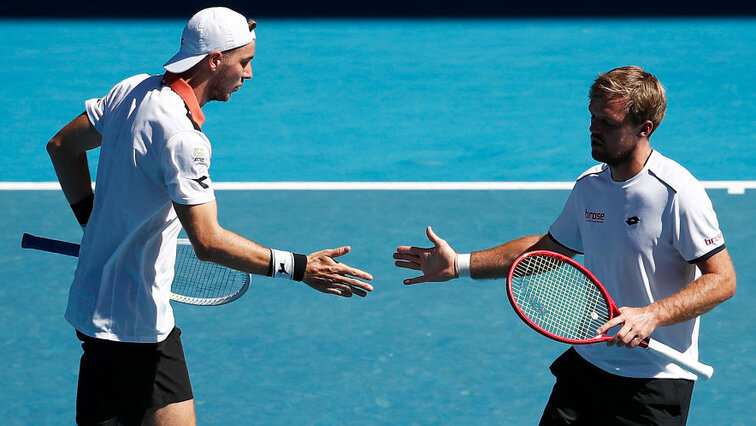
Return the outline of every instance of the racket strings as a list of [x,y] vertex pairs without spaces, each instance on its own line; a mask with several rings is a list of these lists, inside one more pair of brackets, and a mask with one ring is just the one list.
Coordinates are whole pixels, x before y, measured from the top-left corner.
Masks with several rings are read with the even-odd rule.
[[222,300],[233,296],[241,291],[245,290],[249,279],[248,274],[209,262],[204,262],[197,259],[190,245],[178,245],[175,268],[175,274],[171,289],[174,300],[187,303],[200,304],[217,304]]
[[565,339],[580,340],[590,339],[596,336],[596,329],[609,319],[609,308],[604,296],[597,286],[583,273],[571,265],[559,259],[544,255],[535,255],[524,259],[516,266],[511,283],[514,300],[524,315],[534,324],[549,333]]

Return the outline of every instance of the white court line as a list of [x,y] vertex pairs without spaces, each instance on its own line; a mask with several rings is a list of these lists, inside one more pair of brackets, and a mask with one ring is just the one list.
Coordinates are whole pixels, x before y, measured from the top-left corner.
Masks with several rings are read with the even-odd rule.
[[[214,182],[213,187],[217,190],[245,190],[249,191],[282,190],[312,191],[327,190],[344,191],[351,190],[368,191],[381,190],[390,191],[413,190],[425,191],[440,190],[444,191],[457,190],[465,191],[482,190],[570,190],[575,182]],[[756,181],[702,181],[703,186],[708,189],[726,189],[729,194],[744,194],[746,189],[756,189]],[[56,182],[0,182],[0,190],[60,190],[60,185]]]

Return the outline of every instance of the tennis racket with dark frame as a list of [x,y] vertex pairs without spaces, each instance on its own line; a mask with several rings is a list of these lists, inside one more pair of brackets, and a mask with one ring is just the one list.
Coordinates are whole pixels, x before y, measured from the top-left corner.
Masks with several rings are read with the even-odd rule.
[[[518,316],[533,329],[545,336],[560,342],[571,344],[588,344],[608,341],[614,337],[605,334],[597,335],[596,330],[612,318],[620,314],[619,309],[599,280],[581,264],[570,258],[561,254],[545,250],[538,250],[526,253],[517,258],[510,269],[507,279],[507,292],[509,300]],[[660,342],[646,337],[639,346],[659,353],[684,368],[707,380],[713,375],[713,367],[693,360],[676,350]]]
[[[251,274],[239,271],[212,263],[198,260],[188,239],[178,239],[174,278],[171,288],[171,299],[177,302],[193,305],[212,306],[225,304],[235,301],[245,293],[251,284]],[[80,244],[39,237],[24,232],[21,244],[22,248],[33,249],[78,257]]]

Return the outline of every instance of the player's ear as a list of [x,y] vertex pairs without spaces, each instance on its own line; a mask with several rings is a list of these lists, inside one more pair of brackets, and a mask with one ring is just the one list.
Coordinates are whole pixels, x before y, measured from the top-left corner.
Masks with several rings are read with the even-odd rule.
[[217,69],[221,62],[223,56],[223,52],[215,51],[217,52],[210,53],[206,58],[206,60],[210,70],[213,72]]
[[649,120],[647,120],[641,124],[639,128],[638,135],[640,137],[649,138],[655,129],[654,123]]

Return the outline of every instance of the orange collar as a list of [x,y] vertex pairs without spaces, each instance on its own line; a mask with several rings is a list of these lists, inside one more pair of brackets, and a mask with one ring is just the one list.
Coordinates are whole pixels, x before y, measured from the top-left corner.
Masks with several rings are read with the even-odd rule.
[[204,124],[205,118],[197,99],[192,89],[187,82],[175,74],[170,73],[166,73],[163,79],[171,88],[176,93],[181,97],[188,109],[191,115],[191,119],[200,127]]

